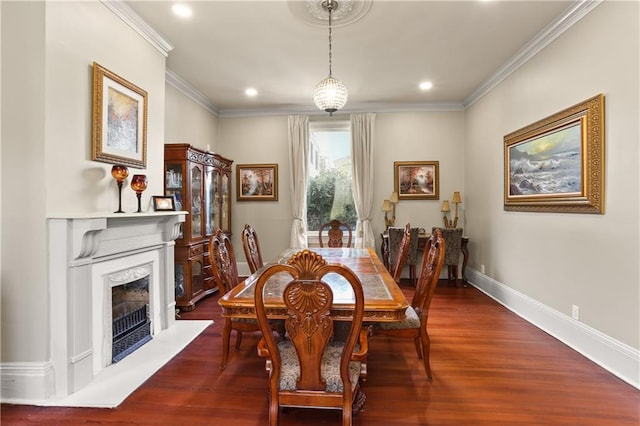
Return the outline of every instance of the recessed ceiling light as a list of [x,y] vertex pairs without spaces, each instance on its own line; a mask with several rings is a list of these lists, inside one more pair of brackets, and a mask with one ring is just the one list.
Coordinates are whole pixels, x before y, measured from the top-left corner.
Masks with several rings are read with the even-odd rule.
[[248,96],[252,97],[256,96],[258,92],[257,91],[255,88],[248,88],[245,90],[245,94]]
[[427,81],[426,81],[419,84],[419,88],[422,90],[427,90],[431,89],[433,85],[431,82]]
[[184,4],[180,3],[177,3],[172,6],[172,10],[174,14],[178,16],[183,18],[187,18],[191,16],[192,14],[192,9],[188,6]]

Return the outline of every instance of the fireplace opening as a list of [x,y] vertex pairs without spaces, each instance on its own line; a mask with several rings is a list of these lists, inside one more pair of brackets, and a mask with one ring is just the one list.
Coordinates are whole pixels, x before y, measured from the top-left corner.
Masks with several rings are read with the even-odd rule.
[[116,363],[121,360],[152,339],[149,306],[149,286],[150,276],[147,275],[134,281],[112,287],[112,363]]

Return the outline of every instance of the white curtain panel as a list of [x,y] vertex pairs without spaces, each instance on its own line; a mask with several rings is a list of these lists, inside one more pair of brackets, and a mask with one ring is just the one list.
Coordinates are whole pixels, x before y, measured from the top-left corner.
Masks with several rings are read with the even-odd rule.
[[375,239],[371,224],[371,214],[373,203],[374,191],[373,168],[373,149],[375,118],[375,113],[355,114],[350,115],[351,128],[352,185],[352,189],[358,218],[356,228],[355,248],[375,247]]
[[307,186],[309,155],[309,120],[308,116],[298,115],[288,117],[288,135],[290,170],[291,170],[290,179],[292,217],[293,217],[291,232],[290,243],[290,248],[307,248],[307,230],[306,219],[307,197]]

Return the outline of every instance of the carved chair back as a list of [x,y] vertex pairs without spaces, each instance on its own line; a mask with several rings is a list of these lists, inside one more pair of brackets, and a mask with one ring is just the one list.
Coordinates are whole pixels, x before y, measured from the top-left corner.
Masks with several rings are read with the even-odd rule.
[[348,236],[346,247],[351,247],[352,239],[352,229],[350,225],[337,220],[333,220],[322,225],[319,231],[319,241],[320,247],[324,247],[323,236],[323,232],[327,229],[327,237],[328,239],[326,245],[329,247],[335,247],[339,248],[344,246],[343,241],[344,233],[346,232]]
[[255,272],[263,266],[263,262],[258,239],[255,229],[249,224],[245,224],[242,233],[242,237],[244,253],[250,269],[251,273]]
[[438,283],[440,274],[443,266],[446,250],[446,245],[445,240],[440,229],[435,229],[425,247],[417,285],[411,305],[421,315],[421,323],[424,322],[425,326],[429,308]]
[[388,263],[392,270],[391,273],[396,283],[400,284],[400,281],[402,270],[406,262],[408,256],[412,238],[411,233],[411,228],[408,222],[404,228],[388,228],[389,236],[389,244],[393,245],[397,244],[396,257],[393,262]]
[[210,261],[220,294],[224,295],[233,288],[240,282],[238,274],[236,259],[233,247],[229,236],[218,227],[211,237],[209,247],[209,257]]

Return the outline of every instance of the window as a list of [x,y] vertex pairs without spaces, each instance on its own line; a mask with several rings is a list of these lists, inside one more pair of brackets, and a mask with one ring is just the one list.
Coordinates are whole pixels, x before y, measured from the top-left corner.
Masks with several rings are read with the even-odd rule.
[[307,225],[311,235],[316,235],[314,231],[318,231],[321,225],[335,219],[349,224],[355,232],[357,215],[353,198],[351,184],[351,169],[350,126],[349,121],[333,122],[312,122],[309,127],[310,159],[309,178],[307,190]]

